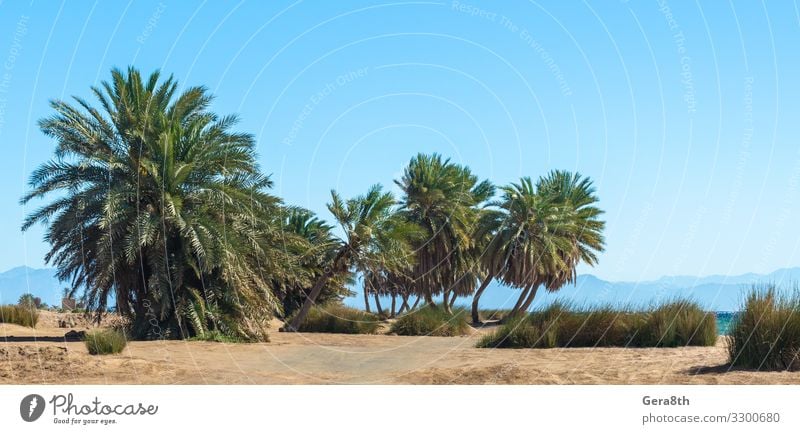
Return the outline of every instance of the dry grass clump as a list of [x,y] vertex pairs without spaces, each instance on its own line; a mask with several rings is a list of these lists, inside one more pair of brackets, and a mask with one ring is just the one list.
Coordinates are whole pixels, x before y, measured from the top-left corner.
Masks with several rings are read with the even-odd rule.
[[777,288],[773,285],[760,287],[753,287],[746,299],[743,310],[732,321],[729,334],[730,338],[729,355],[731,364],[737,367],[762,370],[800,370],[800,294],[796,287],[791,295],[778,296]]
[[39,318],[39,313],[34,307],[34,309],[17,305],[6,305],[4,306],[0,306],[0,323],[9,323],[34,328],[38,322]]
[[588,308],[576,308],[569,304],[557,301],[544,309],[533,312],[526,316],[511,318],[497,331],[482,338],[477,347],[540,348],[573,347],[644,347],[713,346],[717,338],[716,320],[714,314],[702,310],[697,303],[687,300],[674,300],[642,310],[619,309],[608,306]]
[[[380,318],[376,315],[342,305],[334,304],[323,306],[316,306],[312,307],[303,323],[300,325],[298,331],[303,332],[335,333],[352,334],[374,334],[378,332],[381,323]],[[290,318],[287,322],[291,322]]]
[[95,355],[116,354],[121,352],[127,346],[127,338],[123,332],[113,329],[98,329],[86,333],[85,342],[89,354]]
[[424,306],[400,317],[391,327],[390,332],[398,335],[415,336],[460,336],[468,334],[470,328],[467,322],[468,313],[465,309],[461,308],[454,309],[452,313],[447,313],[444,309],[434,306]]

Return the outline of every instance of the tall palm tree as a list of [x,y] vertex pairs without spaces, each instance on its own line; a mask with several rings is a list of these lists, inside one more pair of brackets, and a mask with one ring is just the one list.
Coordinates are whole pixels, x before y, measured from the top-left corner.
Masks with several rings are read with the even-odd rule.
[[332,200],[327,207],[345,234],[338,242],[336,253],[323,273],[311,289],[301,309],[286,328],[289,332],[297,330],[304,320],[325,286],[335,276],[349,273],[354,269],[369,269],[374,265],[392,261],[387,255],[411,255],[411,243],[419,232],[416,226],[408,222],[392,209],[396,203],[391,193],[382,191],[381,185],[375,185],[364,195],[345,201],[336,192],[332,190]]
[[[473,241],[472,235],[479,216],[478,208],[493,195],[493,186],[487,181],[479,182],[467,167],[455,164],[437,154],[429,155],[419,154],[411,160],[402,177],[396,184],[405,192],[402,204],[405,217],[425,230],[425,238],[415,245],[417,260],[412,271],[417,292],[423,295],[426,302],[432,305],[434,296],[441,293],[448,294],[448,289],[457,284],[461,277],[459,271],[468,268]],[[444,302],[444,307],[449,310],[449,304]]]
[[49,197],[51,201],[29,215],[23,225],[23,231],[37,223],[47,224],[46,239],[52,246],[45,259],[56,266],[58,278],[72,281],[71,297],[81,287],[86,306],[101,314],[113,294],[119,312],[133,319],[134,333],[144,337],[183,337],[215,331],[252,339],[265,339],[266,318],[279,307],[269,288],[271,273],[286,266],[286,257],[271,247],[281,231],[272,225],[281,201],[265,191],[273,183],[258,170],[252,135],[230,131],[236,122],[236,116],[221,117],[208,110],[212,98],[203,87],[190,87],[178,95],[178,83],[170,77],[163,80],[157,71],[144,80],[138,71],[131,67],[125,72],[113,69],[111,80],[91,89],[101,106],[97,109],[81,98],[75,98],[76,105],[57,100],[50,103],[56,114],[40,121],[41,130],[56,141],[55,158],[36,169],[30,177],[30,191],[21,200],[22,204]]
[[602,234],[605,224],[599,217],[603,212],[594,205],[598,202],[590,179],[564,171],[553,171],[535,184],[527,177],[502,189],[502,199],[495,204],[499,209],[498,213],[487,214],[482,224],[486,233],[491,233],[492,237],[482,257],[487,276],[473,298],[472,315],[474,323],[480,322],[478,311],[478,301],[488,284],[495,278],[508,286],[523,289],[510,315],[527,310],[533,302],[539,286],[543,285],[550,291],[555,291],[575,279],[577,265],[581,262],[593,265],[597,262],[596,252],[603,251],[604,242]]

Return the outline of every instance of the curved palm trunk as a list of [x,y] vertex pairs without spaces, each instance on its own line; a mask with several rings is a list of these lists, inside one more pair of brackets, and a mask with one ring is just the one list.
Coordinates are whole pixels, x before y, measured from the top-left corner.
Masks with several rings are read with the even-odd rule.
[[409,295],[407,294],[401,294],[402,302],[400,308],[396,314],[397,315],[399,315],[405,311],[410,309],[408,302]]
[[421,299],[421,296],[419,295],[417,295],[417,297],[413,305],[410,310],[411,310],[415,309],[418,305]]
[[310,309],[315,303],[316,298],[318,297],[325,285],[332,275],[332,271],[328,271],[321,276],[315,284],[307,297],[300,310],[293,320],[285,328],[286,331],[297,331],[299,327],[307,316]]
[[456,301],[458,297],[458,295],[454,294],[453,295],[450,301],[449,305],[451,312],[453,308]]
[[493,279],[494,275],[488,275],[483,281],[480,286],[475,293],[473,297],[472,306],[471,313],[472,311],[472,320],[474,324],[481,324],[482,322],[480,318],[479,309],[479,302],[480,298],[490,283]]
[[532,304],[538,290],[538,284],[537,286],[533,288],[528,297],[528,298],[523,305],[521,309],[521,312],[527,312]]
[[513,317],[518,313],[525,302],[531,290],[530,286],[529,288],[524,289],[508,316],[509,317]]
[[523,312],[527,312],[531,305],[537,293],[539,284],[531,288],[527,288],[520,297],[516,305],[509,315],[509,317],[512,317]]
[[332,267],[325,271],[312,288],[301,308],[295,317],[284,329],[287,331],[297,331],[300,325],[304,321],[313,305],[327,283],[334,274],[334,270],[347,269],[341,265],[347,264],[346,251],[342,250],[337,255],[333,261]]

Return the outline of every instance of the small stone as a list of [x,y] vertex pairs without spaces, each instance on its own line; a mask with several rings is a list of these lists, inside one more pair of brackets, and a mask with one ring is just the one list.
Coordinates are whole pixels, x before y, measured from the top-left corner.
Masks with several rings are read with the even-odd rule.
[[85,335],[86,335],[85,331],[79,331],[71,330],[64,335],[64,336],[66,340],[81,340],[85,339]]

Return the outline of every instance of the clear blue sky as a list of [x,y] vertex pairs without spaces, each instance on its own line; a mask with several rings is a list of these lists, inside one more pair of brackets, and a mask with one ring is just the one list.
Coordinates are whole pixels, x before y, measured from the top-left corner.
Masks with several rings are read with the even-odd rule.
[[239,129],[256,134],[261,165],[276,181],[275,191],[290,203],[305,206],[330,219],[324,207],[332,187],[349,196],[363,192],[373,182],[390,186],[410,157],[418,152],[440,152],[498,184],[557,168],[579,171],[595,180],[607,221],[607,249],[593,273],[610,280],[641,280],[666,275],[741,274],[799,265],[800,169],[799,14],[796,6],[788,2],[761,3],[624,1],[583,2],[397,1],[196,2],[178,1],[73,2],[0,0],[0,225],[4,247],[0,251],[0,271],[23,264],[41,268],[46,250],[40,226],[23,235],[19,229],[25,210],[18,203],[30,171],[51,156],[54,144],[37,130],[36,121],[49,114],[48,99],[79,95],[89,97],[89,86],[107,78],[111,67],[134,65],[146,72],[159,68],[187,85],[206,84],[216,96],[214,111],[241,115]]

